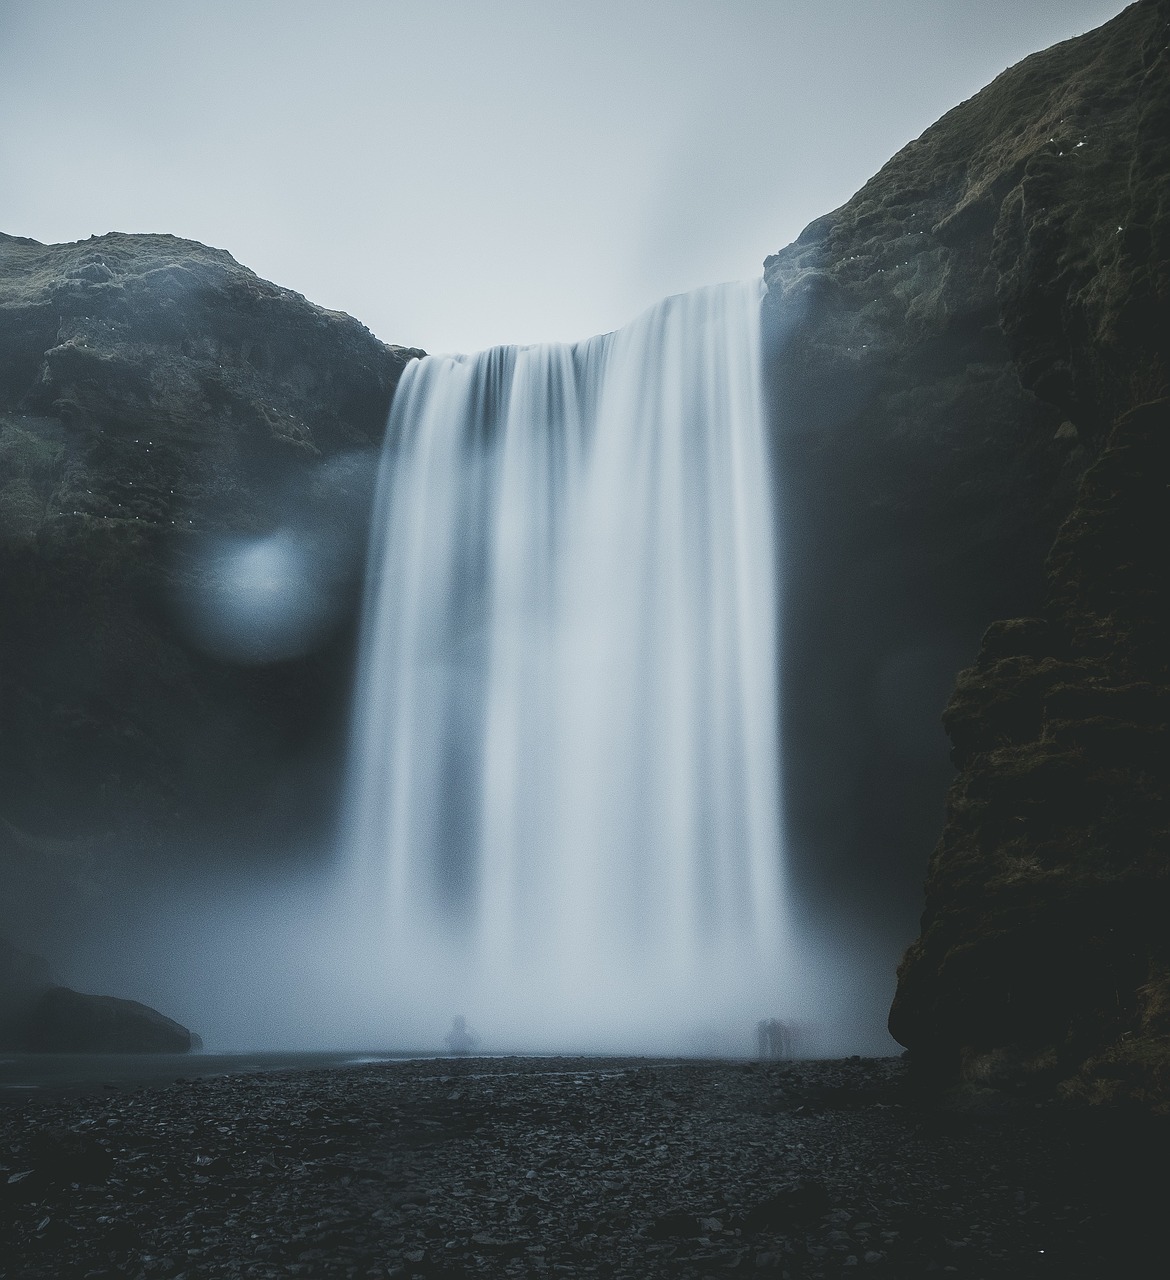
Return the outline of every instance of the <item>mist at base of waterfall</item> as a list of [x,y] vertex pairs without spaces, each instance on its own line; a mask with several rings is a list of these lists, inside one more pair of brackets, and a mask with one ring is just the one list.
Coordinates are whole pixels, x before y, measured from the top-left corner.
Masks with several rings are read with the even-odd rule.
[[418,995],[485,1019],[518,1048],[592,1042],[599,1048],[725,1043],[759,1006],[794,1005],[802,982],[786,910],[779,806],[777,572],[771,465],[760,372],[760,281],[719,285],[664,300],[620,330],[582,343],[497,348],[466,357],[426,356],[405,369],[391,409],[373,512],[339,888],[352,896],[350,928],[407,1020]]
[[789,1026],[798,1056],[892,1052],[884,1026],[899,950],[870,922],[826,917],[794,899],[782,832],[779,529],[760,369],[759,281],[668,298],[622,330],[578,344],[496,349],[469,357],[429,357],[408,365],[393,401],[373,510],[348,779],[337,849],[296,865],[123,895],[125,921],[76,944],[65,981],[150,1002],[199,1033],[210,1050],[349,1048],[439,1052],[455,1017],[467,1019],[478,1052],[755,1056],[757,1022],[776,1017]]
[[755,1057],[757,1020],[777,1016],[794,1028],[794,1053],[802,1058],[899,1053],[884,1027],[903,941],[861,924],[799,910],[791,944],[801,963],[799,998],[735,988],[735,973],[714,971],[702,989],[663,1001],[660,990],[631,988],[621,1008],[576,1003],[570,993],[550,993],[549,1006],[516,1001],[506,989],[480,991],[459,981],[456,966],[429,972],[423,966],[436,952],[403,963],[401,948],[364,939],[352,929],[352,903],[337,896],[331,856],[324,854],[299,870],[245,869],[175,882],[112,887],[103,909],[58,942],[52,956],[56,979],[77,989],[141,1000],[199,1033],[209,1053],[320,1051],[441,1054],[454,1016],[463,1015],[477,1037],[476,1052]]

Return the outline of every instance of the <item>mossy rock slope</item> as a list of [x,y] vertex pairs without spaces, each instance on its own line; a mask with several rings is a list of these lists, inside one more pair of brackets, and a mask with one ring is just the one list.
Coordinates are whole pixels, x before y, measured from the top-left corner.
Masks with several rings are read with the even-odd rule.
[[386,346],[356,321],[259,279],[226,252],[166,235],[107,235],[60,246],[0,235],[0,850],[13,904],[38,880],[100,880],[110,861],[168,858],[178,849],[263,839],[323,825],[330,789],[321,778],[346,679],[353,599],[339,600],[334,627],[311,652],[266,665],[225,661],[194,642],[177,605],[208,573],[208,549],[225,537],[258,537],[293,524],[339,557],[336,591],[355,597],[370,476],[394,387],[411,351]]
[[[1028,613],[989,626],[974,666],[962,672],[944,717],[959,772],[948,794],[944,832],[930,861],[921,931],[901,966],[889,1027],[923,1067],[977,1084],[1058,1086],[1078,1096],[1170,1103],[1170,816],[1167,553],[1170,542],[1170,4],[1143,0],[1100,29],[1024,60],[907,146],[844,207],[815,223],[766,267],[780,454],[798,497],[846,477],[822,541],[868,563],[873,581],[913,602],[887,623],[893,631]],[[831,570],[827,588],[804,588],[809,606],[856,633],[863,618],[840,598]],[[881,751],[859,697],[858,739]],[[814,499],[803,499],[808,524],[817,527]]]

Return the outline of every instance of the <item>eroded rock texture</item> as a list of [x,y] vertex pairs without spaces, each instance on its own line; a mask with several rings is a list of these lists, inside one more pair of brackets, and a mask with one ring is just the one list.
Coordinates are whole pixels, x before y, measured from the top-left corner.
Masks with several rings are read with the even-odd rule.
[[828,901],[881,903],[883,882],[897,892],[936,836],[948,768],[939,742],[914,734],[930,719],[991,618],[1035,615],[990,627],[976,667],[963,673],[945,718],[960,773],[950,793],[945,833],[931,861],[921,936],[903,961],[890,1027],[920,1060],[987,1079],[1017,1078],[1025,1061],[1067,1078],[1087,1056],[1104,1051],[1120,1075],[1150,1057],[1167,1017],[1165,652],[1166,434],[1170,168],[1170,7],[1145,0],[1099,30],[1036,55],[1007,72],[904,149],[849,202],[767,262],[767,319],[780,467],[792,529],[789,544],[787,686],[789,806],[803,879]]
[[1096,1100],[1132,1098],[1164,1107],[1170,1102],[1170,759],[1166,548],[1170,545],[1170,401],[1160,400],[1123,414],[1083,484],[1076,506],[1061,530],[1048,562],[1049,586],[1042,617],[998,623],[988,630],[976,665],[962,674],[945,716],[961,772],[949,798],[946,829],[931,862],[922,935],[904,959],[890,1025],[896,1035],[938,1065],[990,1084],[1063,1081],[1064,1090]]
[[[357,322],[261,280],[225,252],[168,236],[110,235],[56,247],[0,235],[0,852],[14,903],[38,876],[79,881],[117,857],[159,853],[186,840],[258,841],[321,823],[330,789],[322,780],[345,691],[348,621],[360,569],[360,533],[374,457],[394,385],[411,352],[385,346]],[[222,661],[193,642],[180,605],[198,595],[217,537],[266,534],[291,526],[326,557],[335,606],[332,629],[311,652],[261,666]]]
[[[931,860],[921,934],[902,964],[890,1028],[923,1062],[1000,1082],[1039,1072],[1067,1081],[1092,1057],[1071,1089],[1170,1096],[1167,876],[1166,658],[1167,432],[1170,314],[1170,8],[1160,0],[1145,0],[1096,32],[1025,60],[904,149],[849,204],[811,226],[767,267],[780,452],[798,533],[831,549],[822,567],[797,546],[789,609],[812,622],[808,651],[795,639],[789,670],[800,673],[793,739],[829,744],[789,769],[798,831],[873,850],[872,866],[898,874],[899,838],[918,839],[897,736],[898,708],[926,684],[921,672],[891,683],[900,649],[935,631],[944,639],[1016,611],[1035,616],[991,626],[976,666],[964,672],[945,716],[961,772],[949,795],[945,833]],[[855,716],[832,687],[841,648],[850,654]]]

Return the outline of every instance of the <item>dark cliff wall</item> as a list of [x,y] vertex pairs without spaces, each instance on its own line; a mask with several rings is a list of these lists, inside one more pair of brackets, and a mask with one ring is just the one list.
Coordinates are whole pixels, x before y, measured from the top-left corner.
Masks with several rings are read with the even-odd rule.
[[944,834],[931,860],[922,933],[902,964],[890,1028],[930,1065],[977,1082],[1012,1085],[1063,1083],[1065,1090],[1094,1099],[1132,1098],[1170,1105],[1170,712],[1167,548],[1170,544],[1170,401],[1161,399],[1122,414],[1084,484],[1048,560],[1048,588],[1040,616],[1001,622],[988,629],[975,667],[963,672],[945,715],[961,771],[950,795]]
[[912,142],[844,207],[815,223],[767,265],[767,318],[779,462],[791,517],[787,671],[789,739],[789,804],[805,881],[833,901],[859,894],[873,902],[920,870],[941,822],[943,790],[953,771],[920,727],[931,700],[941,709],[950,662],[975,653],[978,636],[995,617],[1037,613],[1039,620],[992,626],[975,668],[964,673],[945,717],[960,773],[949,794],[945,833],[931,860],[921,936],[904,960],[890,1028],[923,1061],[985,1079],[1022,1060],[1067,1077],[1087,1054],[1166,1029],[1166,818],[1164,636],[1166,486],[1164,409],[1152,402],[1167,394],[1170,266],[1166,213],[1170,184],[1170,6],[1146,0],[1097,31],[1027,59]]
[[[75,880],[117,860],[172,857],[184,843],[227,849],[306,834],[326,821],[341,718],[371,467],[398,375],[412,352],[383,345],[357,322],[261,280],[222,251],[172,237],[115,234],[55,247],[0,235],[0,866],[14,904],[40,875]],[[260,535],[291,523],[333,555],[334,624],[311,651],[259,666],[223,661],[195,643],[178,606],[207,573],[207,548],[225,534]]]

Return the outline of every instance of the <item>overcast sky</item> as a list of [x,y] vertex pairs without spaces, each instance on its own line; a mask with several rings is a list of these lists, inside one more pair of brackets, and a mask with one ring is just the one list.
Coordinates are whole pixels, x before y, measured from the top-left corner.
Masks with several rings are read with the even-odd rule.
[[1125,7],[1119,0],[462,0],[335,0],[311,4],[289,0],[0,0],[0,230],[54,243],[110,231],[165,231],[220,246],[265,277],[358,317],[384,339],[438,351],[586,336],[613,328],[661,296],[705,283],[759,275],[763,257],[790,242],[809,221],[845,201],[897,149],[1022,56],[1098,25]]

